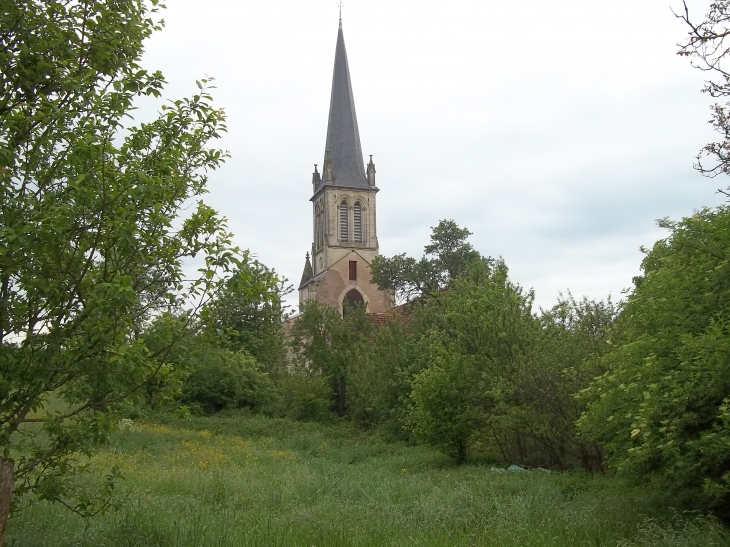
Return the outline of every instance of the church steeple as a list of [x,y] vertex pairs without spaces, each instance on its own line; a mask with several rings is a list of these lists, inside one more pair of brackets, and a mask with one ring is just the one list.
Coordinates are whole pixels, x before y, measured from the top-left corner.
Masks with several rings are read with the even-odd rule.
[[380,313],[393,307],[391,292],[379,290],[370,278],[370,264],[379,252],[377,232],[376,195],[379,191],[375,184],[375,166],[371,158],[366,170],[364,165],[341,19],[337,39],[324,161],[321,176],[316,165],[312,178],[313,241],[311,248],[311,262],[308,254],[299,288],[300,304],[313,299],[343,313],[349,303],[364,304],[369,313]]
[[363,164],[363,157],[360,140],[348,63],[342,28],[342,23],[340,19],[337,41],[326,144],[325,148],[332,165],[332,180],[328,180],[325,175],[325,183],[331,183],[338,186],[357,187],[368,187],[367,180]]

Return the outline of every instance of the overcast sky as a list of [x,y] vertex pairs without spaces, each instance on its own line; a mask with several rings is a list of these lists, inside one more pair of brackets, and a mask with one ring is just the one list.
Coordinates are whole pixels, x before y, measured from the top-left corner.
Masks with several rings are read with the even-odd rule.
[[[363,152],[373,155],[377,170],[379,252],[387,256],[403,252],[418,257],[439,219],[452,219],[474,232],[470,242],[483,254],[504,257],[513,280],[536,291],[536,306],[553,306],[559,292],[569,289],[577,296],[619,299],[639,270],[641,245],[650,246],[665,233],[654,225],[657,218],[690,216],[694,209],[723,202],[714,190],[728,182],[703,178],[691,168],[697,151],[714,136],[708,123],[710,98],[700,92],[704,76],[675,54],[687,31],[670,9],[681,9],[681,0],[520,0],[344,0],[342,17]],[[148,42],[143,66],[162,71],[169,83],[164,94],[170,100],[195,93],[195,80],[207,75],[216,78],[215,104],[227,110],[229,132],[219,144],[233,155],[223,168],[211,175],[207,202],[226,216],[239,246],[250,249],[260,260],[298,284],[312,239],[311,172],[323,160],[338,21],[336,0],[167,0],[166,27]],[[691,0],[688,5],[700,19],[710,1]]]

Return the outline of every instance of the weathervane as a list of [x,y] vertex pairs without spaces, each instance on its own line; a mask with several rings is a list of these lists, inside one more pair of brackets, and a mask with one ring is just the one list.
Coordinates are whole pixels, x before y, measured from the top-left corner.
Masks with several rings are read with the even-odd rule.
[[341,14],[342,6],[343,4],[341,0],[336,4],[339,6],[339,17],[341,23]]

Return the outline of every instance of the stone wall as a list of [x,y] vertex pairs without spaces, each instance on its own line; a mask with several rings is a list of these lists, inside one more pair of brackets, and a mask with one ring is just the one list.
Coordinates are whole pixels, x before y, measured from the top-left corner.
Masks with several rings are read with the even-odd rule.
[[[391,294],[385,291],[380,291],[370,278],[369,262],[354,249],[346,253],[320,276],[316,277],[307,289],[309,297],[329,306],[341,313],[343,307],[342,303],[348,291],[355,289],[359,291],[366,304],[367,313],[381,313],[393,307],[393,299]],[[357,262],[357,280],[349,280],[349,264],[351,260]]]

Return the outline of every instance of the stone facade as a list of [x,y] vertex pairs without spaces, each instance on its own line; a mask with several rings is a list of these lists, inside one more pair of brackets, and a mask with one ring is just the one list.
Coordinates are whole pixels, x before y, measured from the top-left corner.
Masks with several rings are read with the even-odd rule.
[[[349,294],[353,290],[357,291],[360,295],[368,313],[382,313],[393,307],[393,300],[390,294],[384,291],[380,291],[371,281],[370,276],[369,261],[362,256],[358,251],[353,249],[346,252],[342,257],[300,289],[300,304],[309,299],[314,299],[344,313],[344,306]],[[356,279],[350,279],[352,266],[354,262],[355,275]]]

